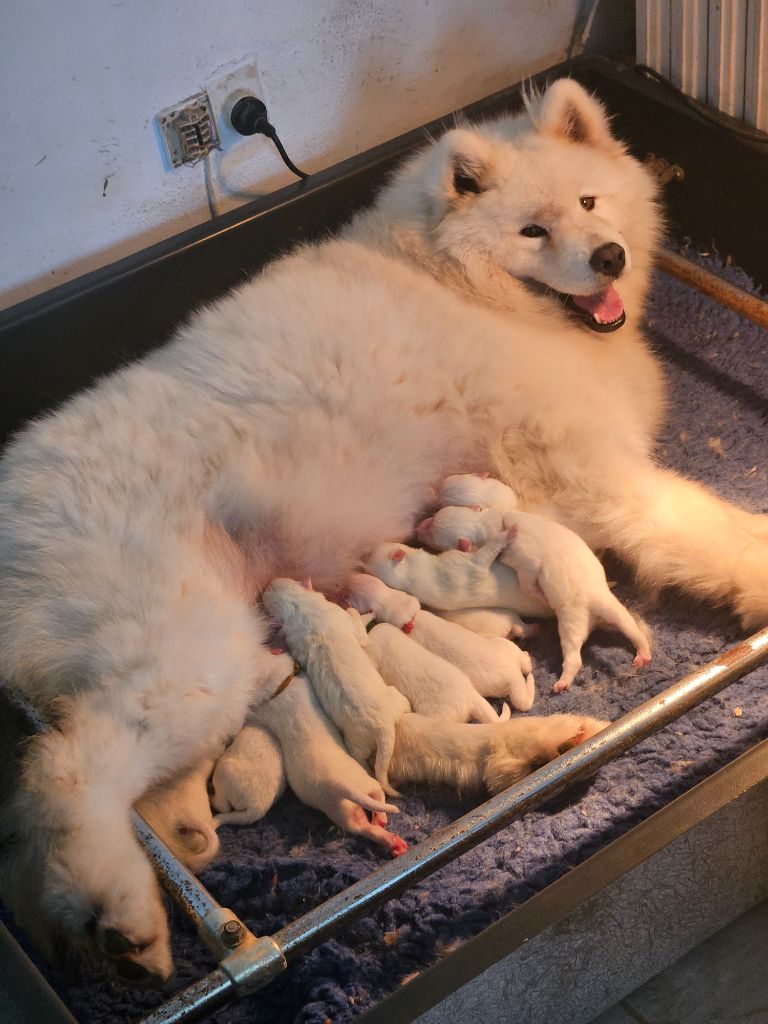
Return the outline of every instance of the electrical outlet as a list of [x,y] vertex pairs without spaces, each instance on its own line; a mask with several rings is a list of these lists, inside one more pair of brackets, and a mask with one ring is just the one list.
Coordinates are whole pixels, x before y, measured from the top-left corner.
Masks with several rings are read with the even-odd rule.
[[231,111],[237,101],[247,95],[255,96],[267,103],[254,56],[248,56],[237,62],[222,67],[204,83],[216,121],[221,151],[227,151],[237,144],[241,145],[249,141],[232,128],[230,120]]
[[165,143],[171,164],[175,168],[196,163],[214,149],[219,148],[219,138],[215,119],[208,94],[201,92],[159,112],[157,116],[158,124]]

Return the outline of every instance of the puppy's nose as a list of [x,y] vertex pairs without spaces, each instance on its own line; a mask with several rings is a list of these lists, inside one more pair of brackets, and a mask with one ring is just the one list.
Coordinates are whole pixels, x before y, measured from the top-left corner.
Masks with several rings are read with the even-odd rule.
[[596,272],[612,278],[617,278],[623,271],[626,259],[624,249],[618,243],[605,243],[594,250],[589,261],[591,266]]

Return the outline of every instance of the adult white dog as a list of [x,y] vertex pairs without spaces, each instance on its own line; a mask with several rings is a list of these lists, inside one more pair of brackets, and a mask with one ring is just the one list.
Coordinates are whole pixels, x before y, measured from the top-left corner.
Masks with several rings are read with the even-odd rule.
[[406,163],[374,204],[335,239],[297,251],[193,318],[166,347],[109,378],[21,432],[6,452],[0,471],[0,673],[57,721],[52,731],[28,744],[16,801],[1,817],[9,854],[3,862],[2,897],[40,937],[59,924],[94,941],[125,977],[167,976],[172,968],[165,917],[152,871],[131,833],[128,810],[145,790],[204,758],[240,726],[269,669],[255,597],[267,579],[311,575],[320,589],[334,587],[375,544],[408,536],[446,474],[484,469],[514,485],[522,509],[546,508],[594,546],[616,550],[650,586],[675,584],[710,601],[731,603],[746,626],[768,620],[768,524],[655,464],[649,454],[665,409],[662,374],[638,330],[659,221],[651,178],[611,135],[602,108],[573,81],[558,81],[522,115],[495,125],[453,129]]

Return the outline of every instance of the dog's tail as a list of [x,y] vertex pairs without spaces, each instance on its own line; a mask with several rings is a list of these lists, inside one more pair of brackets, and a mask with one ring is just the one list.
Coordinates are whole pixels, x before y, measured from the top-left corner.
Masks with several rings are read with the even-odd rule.
[[493,794],[499,793],[514,784],[520,781],[532,772],[537,765],[531,760],[518,757],[511,753],[503,742],[494,745],[483,767],[483,780],[488,790]]

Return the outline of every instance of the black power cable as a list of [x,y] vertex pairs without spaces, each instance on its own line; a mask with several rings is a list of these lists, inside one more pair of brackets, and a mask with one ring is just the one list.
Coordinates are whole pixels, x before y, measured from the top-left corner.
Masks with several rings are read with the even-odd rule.
[[293,174],[302,179],[306,179],[309,175],[301,170],[292,162],[280,140],[274,127],[267,118],[267,108],[262,101],[253,96],[246,96],[235,102],[230,115],[230,120],[233,128],[240,134],[246,136],[257,134],[262,134],[271,139],[285,164]]

